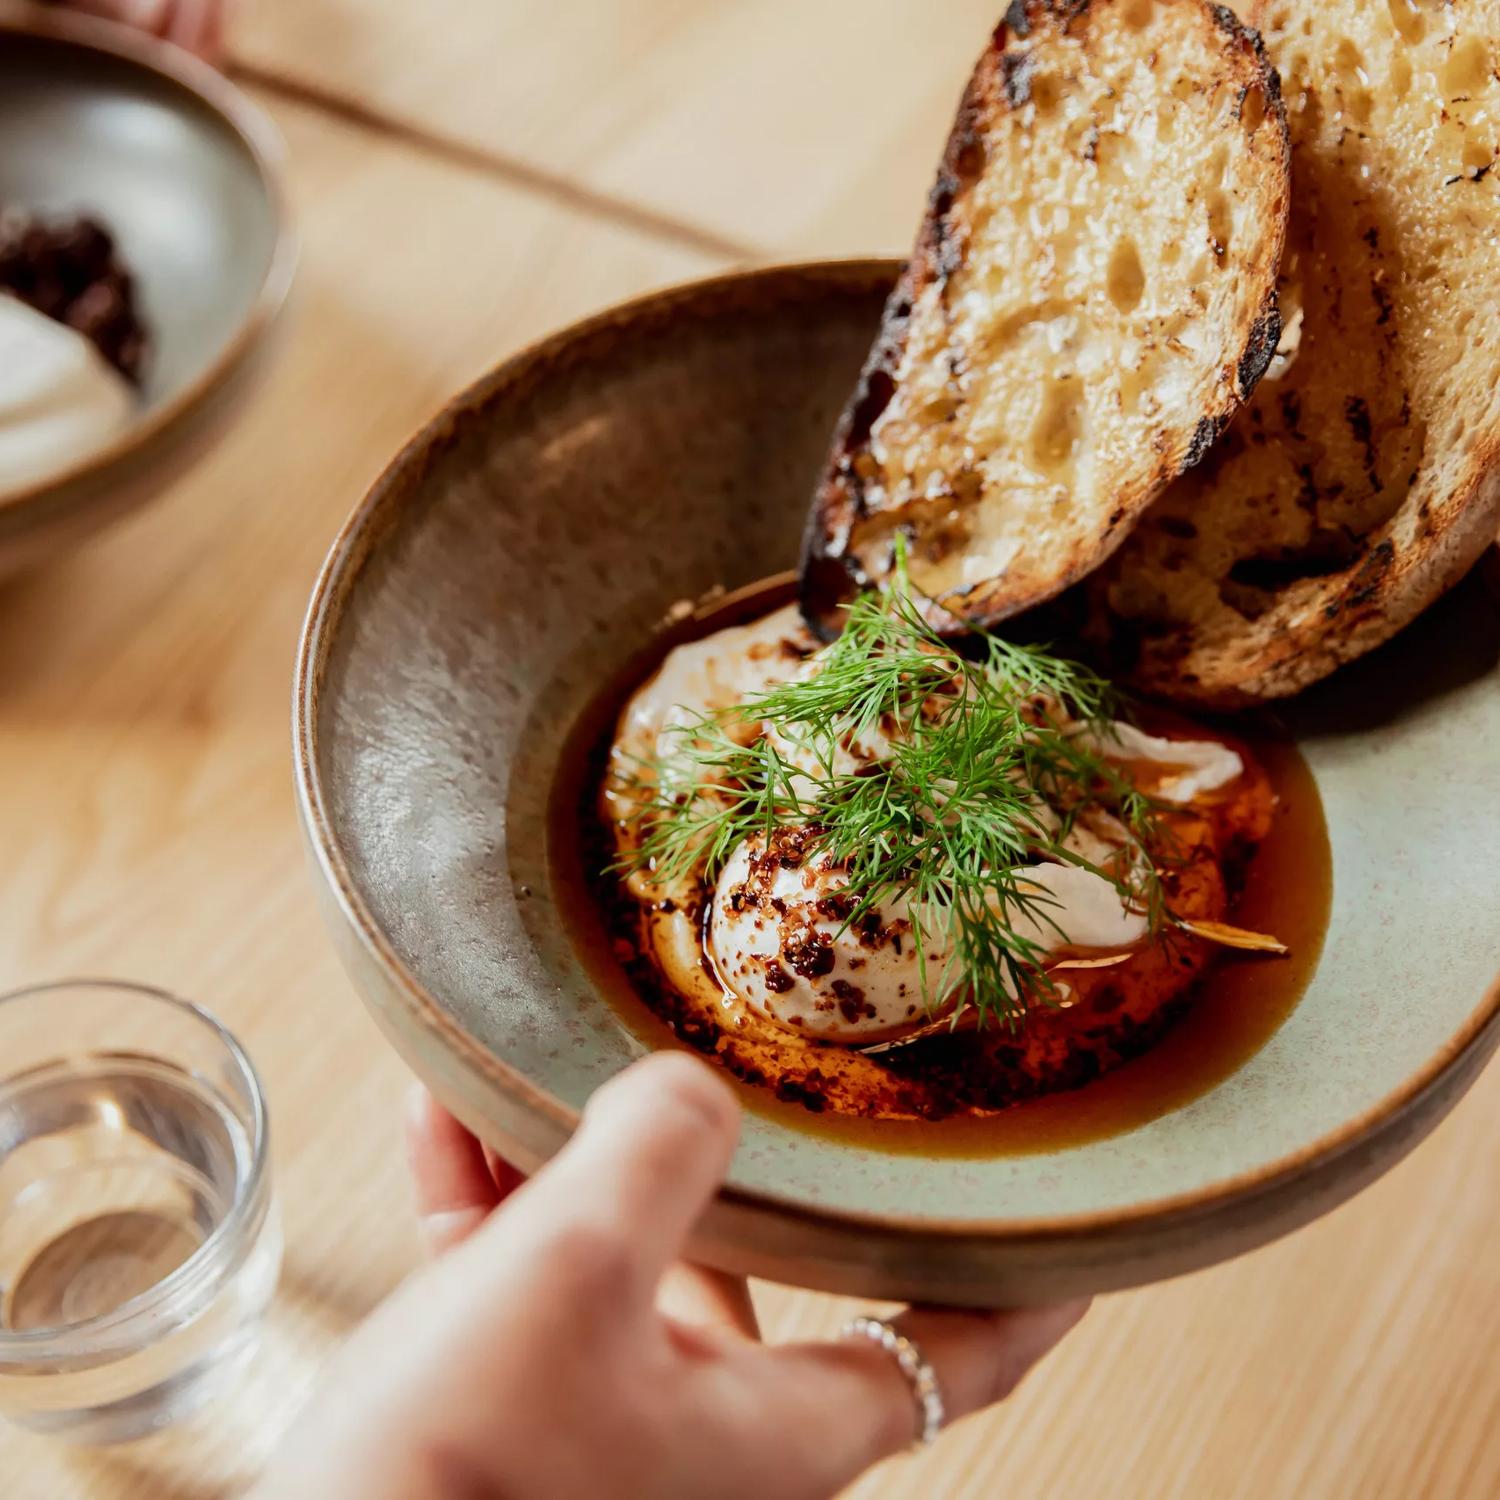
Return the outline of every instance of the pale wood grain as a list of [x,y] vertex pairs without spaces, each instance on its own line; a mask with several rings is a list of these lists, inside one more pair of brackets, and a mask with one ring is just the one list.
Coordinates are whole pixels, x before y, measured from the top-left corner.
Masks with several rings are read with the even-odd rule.
[[5,834],[0,873],[0,952],[5,986],[81,973],[122,975],[166,985],[213,1007],[244,1040],[267,1080],[288,1249],[286,1274],[265,1353],[241,1395],[189,1428],[109,1455],[77,1456],[25,1435],[0,1434],[0,1494],[7,1500],[221,1496],[250,1478],[332,1343],[401,1277],[415,1254],[398,1132],[406,1072],[377,1036],[336,965],[313,906],[292,805],[288,729],[289,677],[297,630],[323,551],[370,479],[427,413],[504,353],[553,327],[625,295],[708,268],[699,258],[573,217],[480,177],[282,107],[305,250],[300,282],[275,371],[242,424],[208,462],[153,508],[65,565],[0,593],[0,792]]
[[501,0],[480,4],[464,0],[261,0],[248,10],[233,46],[239,60],[374,106],[390,116],[720,233],[756,256],[906,251],[967,73],[1003,8],[1002,0],[728,0]]
[[[907,252],[963,86],[1008,0],[584,0],[263,0],[247,7],[233,42],[234,59],[522,167],[722,237],[737,259]],[[1237,0],[1233,8],[1246,15],[1252,0]]]
[[[7,856],[0,868],[0,952],[7,984],[92,970],[165,982],[218,1008],[253,1049],[270,1089],[290,1252],[265,1355],[241,1392],[191,1427],[109,1455],[73,1455],[22,1435],[0,1435],[0,1494],[7,1500],[220,1500],[250,1477],[334,1341],[401,1276],[414,1254],[396,1134],[404,1071],[372,1031],[336,966],[311,904],[290,801],[285,701],[296,625],[325,542],[366,481],[424,413],[507,348],[616,296],[708,264],[373,137],[282,107],[307,242],[303,281],[280,367],[243,426],[207,466],[140,518],[59,570],[0,595],[0,764]],[[1234,1265],[1106,1302],[1003,1410],[961,1425],[930,1454],[887,1464],[854,1490],[856,1496],[1026,1500],[1482,1500],[1500,1493],[1500,1257],[1492,1251],[1500,1221],[1500,1075],[1491,1075],[1419,1154],[1359,1200],[1312,1229]],[[626,0],[589,4],[262,0],[246,44],[266,58],[274,40],[305,75],[339,81],[434,128],[466,129],[458,101],[546,144],[560,130],[574,159],[618,148],[615,189],[669,172],[653,202],[702,205],[768,249],[861,248],[903,244],[954,94],[991,8],[905,6],[861,6],[863,62],[896,54],[912,77],[861,109],[830,15],[849,23],[853,2]],[[697,153],[701,105],[683,112],[679,96],[738,102],[752,89],[792,101],[761,149],[758,114],[717,122],[735,148]],[[757,1300],[772,1336],[829,1334],[849,1309],[834,1299],[761,1286]],[[815,109],[822,134],[794,134],[797,109]],[[730,159],[738,192],[703,180]],[[514,99],[485,101],[504,64]]]

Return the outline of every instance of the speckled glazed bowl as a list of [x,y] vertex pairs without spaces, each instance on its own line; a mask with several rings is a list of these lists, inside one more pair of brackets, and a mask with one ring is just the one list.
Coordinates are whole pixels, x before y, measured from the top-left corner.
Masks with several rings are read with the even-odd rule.
[[[295,736],[300,801],[326,912],[355,983],[395,1046],[450,1106],[505,1154],[532,1168],[563,1145],[587,1096],[645,1046],[592,984],[552,898],[548,796],[571,731],[596,691],[638,652],[672,602],[782,570],[793,558],[810,484],[896,267],[875,261],[742,272],[651,297],[592,319],[516,356],[459,398],[394,460],[338,538],[312,602],[298,667]],[[1500,1038],[1500,613],[1478,577],[1398,641],[1300,702],[1286,715],[1320,784],[1334,853],[1333,912],[1321,963],[1300,1005],[1260,1053],[1210,1093],[1125,1135],[1050,1153],[980,1159],[889,1154],[750,1113],[729,1183],[699,1227],[693,1253],[720,1267],[866,1296],[1001,1305],[1120,1287],[1203,1267],[1297,1227],[1349,1196],[1405,1154],[1460,1097]]]

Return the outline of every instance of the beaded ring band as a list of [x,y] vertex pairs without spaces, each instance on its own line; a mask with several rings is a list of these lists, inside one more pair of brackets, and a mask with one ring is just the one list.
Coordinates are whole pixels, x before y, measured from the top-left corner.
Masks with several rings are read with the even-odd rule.
[[893,1324],[877,1318],[862,1316],[850,1320],[839,1333],[841,1338],[865,1338],[877,1344],[892,1356],[911,1388],[917,1409],[917,1442],[922,1445],[930,1444],[942,1429],[945,1418],[945,1408],[935,1371],[915,1342],[904,1335]]

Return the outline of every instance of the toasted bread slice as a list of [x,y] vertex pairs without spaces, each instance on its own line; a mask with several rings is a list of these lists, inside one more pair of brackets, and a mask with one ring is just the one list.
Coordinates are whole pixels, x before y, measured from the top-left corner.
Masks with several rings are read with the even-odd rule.
[[1268,378],[1204,464],[1167,491],[1090,589],[1093,633],[1126,650],[1117,660],[1149,692],[1184,701],[1229,708],[1293,693],[1393,634],[1465,572],[1500,528],[1500,339],[1493,308],[1500,287],[1500,172],[1491,173],[1500,147],[1500,5],[1494,0],[1381,0],[1273,0],[1255,13],[1282,78],[1293,142],[1293,208],[1283,275],[1283,313],[1301,338],[1284,378]]
[[1288,148],[1278,82],[1255,37],[1226,9],[1193,0],[1013,0],[965,93],[909,267],[889,301],[878,338],[838,431],[804,545],[804,613],[824,636],[837,631],[839,601],[891,572],[896,532],[910,537],[910,573],[935,622],[947,628],[996,622],[1048,598],[1101,563],[1166,483],[1202,456],[1264,371],[1280,332],[1273,291],[1288,206]]

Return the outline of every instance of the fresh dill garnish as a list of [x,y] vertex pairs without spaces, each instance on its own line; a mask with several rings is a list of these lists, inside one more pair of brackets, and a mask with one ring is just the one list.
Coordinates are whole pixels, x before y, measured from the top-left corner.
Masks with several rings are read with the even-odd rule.
[[[1018,915],[1067,939],[1051,915],[1057,900],[1026,876],[1039,859],[1069,863],[1105,878],[1156,928],[1164,912],[1160,878],[1149,850],[1161,844],[1154,803],[1097,750],[1120,706],[1110,684],[1080,664],[985,634],[963,652],[934,632],[911,602],[901,558],[893,586],[850,603],[843,632],[817,658],[817,669],[757,693],[732,708],[690,714],[664,732],[671,745],[640,765],[635,778],[634,841],[618,867],[649,872],[663,886],[703,869],[711,882],[742,839],[793,825],[806,829],[805,851],[843,870],[844,929],[899,901],[911,922],[924,998],[930,1010],[959,994],[986,1018],[1014,1025],[1028,1004],[1056,998],[1043,945],[1017,928]],[[1067,845],[1081,816],[1108,813],[1117,855],[1097,865]],[[928,952],[947,955],[937,972],[929,972]]]

